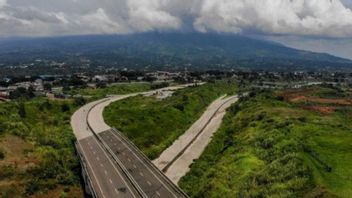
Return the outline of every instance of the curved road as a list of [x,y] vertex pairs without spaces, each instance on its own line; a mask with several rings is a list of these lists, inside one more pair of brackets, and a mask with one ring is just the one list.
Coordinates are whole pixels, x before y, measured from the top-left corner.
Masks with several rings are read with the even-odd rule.
[[103,148],[96,138],[93,133],[88,126],[87,121],[88,113],[91,108],[95,105],[102,101],[97,101],[88,104],[84,106],[75,112],[71,119],[71,123],[72,127],[77,139],[78,150],[81,152],[84,157],[84,161],[86,165],[88,170],[88,174],[91,178],[93,187],[95,192],[98,197],[106,198],[115,197],[140,197],[139,193],[135,189],[131,183],[127,178],[122,172],[121,168],[117,166]]
[[[238,100],[236,96],[228,97],[221,97],[213,102],[196,122],[167,149],[153,163],[134,145],[121,133],[107,125],[103,118],[103,111],[110,103],[140,94],[149,95],[165,90],[174,90],[186,87],[193,84],[188,85],[169,87],[157,90],[111,97],[103,99],[87,104],[74,113],[71,119],[71,124],[77,139],[77,148],[82,157],[96,197],[139,197],[188,197],[175,185],[179,179],[188,172],[190,164],[201,155],[206,146],[210,141],[212,136],[220,125],[222,118],[225,113],[225,109]],[[159,170],[162,170],[171,179],[169,179]]]
[[71,124],[75,135],[77,139],[77,148],[83,157],[83,162],[87,168],[87,174],[90,178],[94,193],[98,197],[108,198],[115,197],[188,197],[160,171],[130,142],[121,133],[105,124],[102,115],[104,107],[115,101],[140,94],[144,94],[149,95],[164,90],[173,90],[182,88],[192,85],[190,84],[187,85],[170,87],[157,90],[120,96],[115,96],[93,102],[86,105],[75,112],[71,119]]

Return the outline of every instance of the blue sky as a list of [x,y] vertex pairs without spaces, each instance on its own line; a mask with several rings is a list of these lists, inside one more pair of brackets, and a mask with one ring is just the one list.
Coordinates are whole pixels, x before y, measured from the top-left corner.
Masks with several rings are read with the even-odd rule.
[[211,32],[251,35],[280,42],[297,48],[329,53],[352,59],[352,0],[62,0],[58,1],[50,0],[0,0],[0,37],[25,36],[35,37],[42,36],[54,36],[92,34],[129,34],[138,32],[159,31],[194,31],[206,33]]

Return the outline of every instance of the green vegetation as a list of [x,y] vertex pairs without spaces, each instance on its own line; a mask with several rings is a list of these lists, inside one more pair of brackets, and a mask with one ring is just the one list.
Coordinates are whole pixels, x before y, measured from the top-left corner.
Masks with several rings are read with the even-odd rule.
[[164,149],[171,145],[174,140],[188,129],[201,115],[209,104],[214,100],[224,94],[233,94],[236,89],[234,82],[218,81],[200,86],[190,87],[176,91],[171,97],[159,100],[152,96],[148,97],[138,96],[115,102],[104,110],[104,117],[107,123],[123,132],[144,152],[152,159],[156,158]]
[[80,166],[74,150],[74,144],[75,138],[70,126],[70,116],[78,106],[75,106],[74,101],[51,101],[39,98],[36,98],[32,100],[17,102],[0,103],[0,158],[4,158],[0,161],[0,197],[12,197],[39,196],[46,193],[50,197],[56,197],[54,191],[61,191],[62,187],[68,189],[68,197],[81,197],[83,196],[80,184]]
[[[309,102],[316,108],[306,108],[307,102],[289,102],[284,93],[278,92],[276,93],[259,93],[232,106],[225,117],[222,125],[200,158],[192,165],[191,170],[186,176],[182,178],[179,184],[191,197],[322,197],[352,197],[352,138],[351,127],[352,109],[350,105],[342,105],[341,101],[337,104],[330,103],[329,109],[334,109],[334,111],[324,111],[328,104],[321,104],[317,102]],[[309,91],[308,97],[327,92],[327,88],[315,87]],[[328,92],[334,92],[331,88]],[[308,94],[304,91],[300,93]]]
[[5,152],[4,151],[0,149],[0,160],[4,159],[5,157]]
[[95,89],[91,88],[78,89],[70,90],[69,93],[74,95],[78,94],[84,96],[88,96],[92,100],[93,100],[105,97],[108,95],[120,94],[124,94],[144,91],[152,89],[152,84],[148,83],[120,83],[122,84],[117,84],[112,86],[108,86],[103,88],[99,88]]
[[[70,125],[70,120],[71,116],[76,109],[85,104],[88,101],[82,97],[77,97],[72,100],[50,100],[16,93],[16,100],[4,103],[0,103],[0,197],[25,197],[29,196],[34,197],[62,197],[83,197],[83,192],[80,183],[80,165],[74,149],[74,144],[75,138]],[[93,100],[111,94],[123,94],[148,90],[151,89],[151,84],[145,83],[131,83],[96,89],[81,89],[71,90],[72,94],[80,94],[86,96],[90,96],[89,100]]]

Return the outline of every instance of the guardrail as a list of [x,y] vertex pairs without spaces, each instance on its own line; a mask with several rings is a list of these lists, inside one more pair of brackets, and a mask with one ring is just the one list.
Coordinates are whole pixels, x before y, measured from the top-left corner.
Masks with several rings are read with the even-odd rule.
[[153,168],[153,170],[159,173],[159,174],[166,183],[174,190],[183,196],[187,198],[188,198],[188,195],[184,192],[171,181],[162,171],[157,168],[145,154],[141,151],[140,151],[138,147],[134,144],[123,134],[116,129],[114,128],[109,129],[111,130],[117,134],[124,142],[128,144],[136,151],[135,153],[146,163]]
[[89,129],[90,130],[91,130],[93,134],[97,139],[100,142],[104,145],[104,148],[108,153],[116,162],[119,167],[122,171],[123,174],[128,178],[130,182],[136,190],[141,197],[147,197],[144,192],[139,186],[138,184],[130,174],[124,166],[120,160],[112,155],[113,153],[112,151],[108,149],[108,147],[103,141],[96,133],[91,126],[88,120],[88,117],[92,109],[98,105],[108,100],[109,100],[109,98],[100,101],[95,104],[88,110],[86,118],[86,122]]
[[[121,138],[124,141],[131,146],[135,150],[137,155],[139,155],[142,160],[154,169],[154,171],[158,172],[159,174],[166,183],[174,190],[183,196],[183,197],[188,198],[188,195],[185,193],[178,187],[167,177],[166,177],[162,171],[158,169],[144,153],[140,151],[138,147],[135,145],[126,137],[116,129],[115,128],[111,128],[110,130],[114,130]],[[116,162],[123,171],[123,172],[126,176],[131,181],[132,185],[136,188],[138,193],[143,197],[147,197],[136,181],[134,179],[129,173],[124,166],[120,160],[111,153],[113,153],[103,141],[96,133],[91,126],[88,120],[88,117],[92,109],[98,105],[111,99],[108,98],[100,101],[95,104],[88,110],[86,120],[88,128],[91,130],[94,135],[104,146],[107,151]]]
[[90,194],[93,198],[98,198],[98,196],[92,184],[92,180],[89,174],[89,172],[86,165],[85,159],[81,152],[77,142],[75,144],[76,151],[78,156],[79,156],[81,164],[82,169],[82,173],[83,172],[87,173],[84,175],[86,176],[85,178],[83,174],[84,183],[88,186]]

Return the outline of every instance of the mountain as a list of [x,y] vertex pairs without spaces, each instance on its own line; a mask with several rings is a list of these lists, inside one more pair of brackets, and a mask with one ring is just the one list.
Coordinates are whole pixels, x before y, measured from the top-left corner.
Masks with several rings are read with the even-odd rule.
[[42,59],[60,61],[65,61],[72,65],[77,64],[83,59],[91,59],[91,66],[111,66],[136,68],[140,69],[146,67],[150,68],[179,69],[186,66],[192,69],[253,69],[276,70],[352,70],[352,61],[327,54],[306,51],[289,48],[280,44],[251,38],[243,36],[233,35],[190,33],[142,33],[144,34],[79,36],[47,38],[21,38],[0,40],[0,60],[5,64],[12,64],[27,63],[38,59]]

